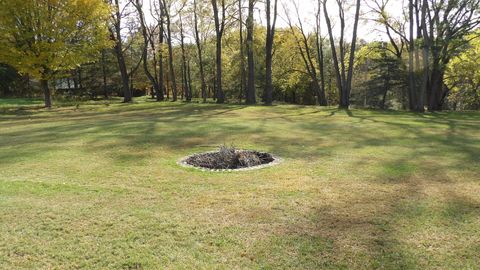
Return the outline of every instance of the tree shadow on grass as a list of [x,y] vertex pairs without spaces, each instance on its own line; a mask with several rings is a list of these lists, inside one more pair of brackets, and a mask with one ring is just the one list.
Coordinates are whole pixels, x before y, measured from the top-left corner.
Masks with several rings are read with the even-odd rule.
[[[158,107],[130,107],[125,112],[123,107],[110,109],[103,112],[82,112],[43,116],[33,120],[35,125],[30,125],[31,120],[17,121],[11,127],[28,126],[28,130],[6,131],[1,133],[0,148],[14,145],[18,148],[33,145],[43,152],[56,149],[56,144],[72,142],[81,138],[86,141],[84,147],[86,151],[117,149],[137,147],[158,147],[177,150],[193,148],[200,145],[210,145],[214,147],[224,143],[245,144],[240,140],[256,135],[254,143],[265,149],[287,158],[302,159],[328,158],[339,151],[360,149],[367,147],[414,147],[434,144],[436,148],[428,148],[424,154],[438,155],[442,151],[461,151],[464,158],[457,161],[460,166],[464,161],[479,160],[478,140],[465,134],[470,127],[446,118],[427,120],[443,125],[449,125],[450,129],[447,137],[437,134],[433,134],[423,126],[415,125],[420,118],[414,114],[388,113],[398,115],[398,121],[385,120],[382,114],[367,111],[361,115],[353,111],[346,111],[334,109],[290,113],[264,117],[246,118],[236,112],[245,108],[244,106],[232,105],[219,106],[210,104],[195,105],[183,104],[164,104]],[[343,114],[360,121],[367,121],[376,125],[359,125],[354,120],[340,121],[336,120]],[[9,154],[4,151],[2,160],[6,162],[16,149],[12,149]],[[404,131],[413,135],[413,138],[402,138]],[[384,134],[390,130],[398,131],[395,135]],[[24,153],[20,154],[33,156],[38,153]],[[437,127],[438,133],[443,131]]]
[[[171,149],[187,148],[194,147],[200,140],[205,138],[220,144],[223,134],[232,133],[253,132],[250,129],[225,122],[212,124],[211,119],[219,117],[242,109],[244,107],[234,106],[219,107],[212,105],[206,105],[198,107],[179,105],[163,106],[161,111],[150,108],[140,110],[128,111],[124,114],[120,115],[110,111],[105,112],[89,113],[72,117],[54,116],[41,117],[40,123],[37,118],[34,125],[28,120],[18,122],[9,129],[0,131],[0,148],[4,148],[0,155],[0,160],[4,163],[15,163],[22,159],[30,157],[39,157],[52,151],[62,151],[65,144],[79,140],[84,141],[82,148],[87,152],[98,151],[130,149],[134,147],[159,147]],[[120,162],[130,158],[125,155],[117,155]],[[143,157],[132,153],[131,159]],[[19,127],[24,126],[29,129],[15,130]]]
[[[369,185],[354,182],[346,183],[323,183],[330,191],[336,193],[325,198],[316,194],[308,194],[311,210],[306,213],[297,210],[303,214],[287,220],[282,223],[274,222],[273,234],[256,244],[258,248],[255,252],[262,254],[270,250],[271,245],[280,245],[274,252],[260,258],[260,265],[274,268],[286,265],[297,265],[301,268],[394,269],[436,269],[441,268],[456,269],[474,267],[480,260],[476,255],[479,248],[478,235],[474,237],[480,215],[480,202],[473,197],[475,193],[464,193],[455,190],[456,181],[451,180],[443,167],[420,166],[417,170],[411,170],[394,181],[385,181],[386,174],[379,174],[375,180],[365,180]],[[428,174],[434,172],[442,176],[437,179],[425,179],[418,175],[418,171]],[[413,157],[398,158],[394,163],[407,167]],[[302,249],[304,244],[312,245],[309,250]],[[340,199],[331,200],[331,196],[338,195]]]
[[[174,159],[179,155],[205,145],[213,146],[232,140],[263,148],[295,162],[302,161],[310,165],[298,169],[298,176],[307,177],[307,169],[337,157],[347,160],[331,170],[344,170],[354,179],[331,179],[330,183],[317,176],[318,187],[309,186],[303,197],[310,204],[300,209],[291,194],[300,194],[287,189],[282,193],[275,190],[272,196],[278,203],[277,208],[287,213],[280,218],[264,216],[272,230],[257,240],[255,252],[260,255],[257,264],[264,267],[279,268],[344,268],[367,269],[376,268],[397,269],[424,268],[430,265],[441,267],[443,256],[452,256],[451,268],[464,268],[460,258],[467,258],[474,265],[474,251],[479,249],[473,242],[465,240],[464,247],[452,244],[452,255],[436,255],[423,247],[417,247],[411,242],[416,234],[424,242],[432,241],[440,246],[448,243],[423,236],[429,228],[437,228],[442,236],[456,236],[462,239],[475,234],[475,220],[480,215],[478,200],[453,188],[458,183],[446,172],[451,169],[472,171],[478,160],[478,138],[469,133],[478,132],[478,127],[471,126],[479,120],[472,117],[462,117],[450,119],[442,114],[424,117],[413,114],[366,112],[333,110],[297,112],[294,107],[286,109],[287,115],[261,117],[250,114],[246,117],[238,111],[244,106],[192,105],[169,104],[156,107],[134,107],[109,109],[103,112],[87,111],[42,115],[35,117],[33,126],[26,119],[14,122],[10,129],[0,130],[0,165],[9,166],[14,165],[29,157],[38,160],[63,150],[75,142],[82,141],[81,145],[72,145],[87,155],[92,152],[113,160],[113,165],[144,165],[144,161],[159,158],[150,153],[166,150],[171,152],[161,158]],[[405,153],[396,151],[380,161],[371,156],[374,168],[380,168],[370,177],[362,179],[362,172],[372,166],[362,163],[369,153],[350,159],[346,158],[367,148],[385,151],[406,149]],[[446,165],[437,161],[446,155],[454,155],[456,159],[450,159]],[[252,218],[262,212],[262,205],[250,210]],[[323,187],[328,188],[324,193],[317,193]],[[263,108],[252,113],[261,115]],[[336,197],[327,198],[327,191]],[[264,213],[270,213],[272,209],[265,209]]]
[[[419,114],[413,114],[408,118],[409,122],[397,122],[378,119],[381,117],[356,115],[351,111],[347,111],[348,115],[353,118],[359,119],[362,121],[370,121],[375,123],[384,125],[388,128],[395,128],[399,130],[405,130],[407,134],[415,135],[414,145],[418,147],[425,146],[429,148],[425,154],[433,155],[442,155],[446,153],[461,153],[466,158],[458,160],[461,162],[453,165],[461,165],[463,161],[470,163],[473,161],[480,161],[480,138],[478,134],[474,135],[470,132],[480,133],[478,128],[480,124],[480,119],[472,116],[456,118],[459,116],[454,113],[452,118],[448,118],[448,114],[434,114],[426,120],[424,115],[418,117]],[[464,123],[464,119],[475,120],[474,124],[468,124]],[[419,126],[414,123],[419,122],[431,126]]]
[[[375,185],[387,186],[391,189],[379,193],[374,190],[366,190],[362,193],[345,191],[346,198],[344,204],[336,205],[321,205],[311,212],[312,220],[308,221],[302,220],[286,225],[288,229],[280,228],[281,233],[272,235],[266,244],[258,244],[266,249],[272,245],[281,245],[286,250],[264,257],[260,263],[269,267],[278,267],[290,263],[292,258],[301,266],[307,261],[316,267],[327,268],[344,268],[367,269],[377,268],[394,269],[419,269],[445,267],[459,268],[472,267],[480,263],[475,251],[479,250],[479,245],[469,239],[476,229],[474,225],[480,215],[480,203],[472,197],[455,191],[454,186],[459,182],[450,178],[447,170],[467,170],[475,174],[475,166],[479,157],[479,138],[467,133],[479,129],[472,125],[462,123],[463,119],[478,121],[475,117],[450,118],[442,116],[438,118],[419,120],[415,114],[409,115],[399,114],[405,121],[389,121],[382,119],[382,115],[359,116],[350,111],[345,111],[349,117],[374,123],[388,129],[411,132],[414,136],[402,142],[402,135],[396,134],[382,137],[382,133],[378,133],[355,127],[342,128],[334,125],[327,126],[327,130],[322,129],[321,124],[304,123],[300,128],[318,136],[339,136],[338,144],[331,147],[332,153],[337,150],[344,150],[342,144],[353,151],[357,148],[374,147],[409,147],[408,157],[401,153],[395,153],[396,159],[387,162],[382,160],[376,167],[386,168],[377,178],[363,180]],[[433,240],[433,244],[439,246],[448,245],[452,248],[443,249],[438,255],[435,251],[417,248],[409,232],[424,234],[430,229],[439,230],[438,239]],[[424,219],[420,232],[416,232],[414,227],[404,231],[402,226],[413,224],[419,219]],[[456,158],[447,165],[436,162],[449,153],[455,154]],[[302,249],[302,243],[316,243],[319,248],[306,253]],[[417,208],[417,204],[436,204],[439,209]],[[311,150],[306,156],[320,156],[321,146]],[[420,121],[424,124],[433,123],[442,127],[418,126],[414,121]],[[443,236],[462,240],[456,243],[442,241]],[[273,136],[268,140],[280,142],[279,146],[289,142]],[[434,194],[430,189],[439,189],[443,195]],[[326,198],[319,197],[312,201],[324,201]],[[432,221],[432,216],[439,216],[437,221]],[[428,237],[419,241],[427,242],[431,241]],[[456,231],[458,226],[463,227],[463,231]],[[360,171],[364,168],[353,166]],[[422,146],[427,149],[415,149]],[[307,143],[315,143],[307,139]]]

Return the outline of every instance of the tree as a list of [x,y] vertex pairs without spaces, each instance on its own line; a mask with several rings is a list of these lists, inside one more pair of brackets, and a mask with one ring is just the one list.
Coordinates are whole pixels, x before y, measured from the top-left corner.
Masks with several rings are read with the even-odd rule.
[[122,28],[122,21],[125,16],[124,11],[126,10],[120,7],[119,0],[109,0],[112,7],[112,12],[110,18],[110,25],[109,29],[110,33],[110,38],[114,43],[114,51],[117,59],[122,82],[122,86],[124,95],[124,100],[122,101],[126,103],[132,101],[132,92],[130,88],[130,75],[127,69],[124,53],[123,45]]
[[[452,58],[459,53],[462,49],[469,41],[468,35],[480,25],[480,0],[423,0],[421,17],[423,41],[424,76],[422,90],[421,94],[426,92],[428,109],[430,111],[436,111],[441,110],[449,92],[444,83],[444,77],[447,66]],[[476,38],[477,34],[470,38]]]
[[[476,38],[471,40],[466,48],[458,55],[451,59],[447,67],[445,74],[445,86],[449,92],[449,108],[455,110],[459,109],[464,110],[476,110],[480,109],[480,39]],[[480,33],[476,32],[468,36],[469,39]]]
[[[159,0],[157,5],[157,1],[153,1],[153,5],[150,6],[151,15],[156,21],[158,28],[158,58],[157,56],[158,62],[158,84],[159,88],[156,97],[156,101],[165,101],[165,94],[164,96],[165,89],[165,81],[164,77],[165,73],[164,71],[163,56],[164,45],[165,35],[164,27],[163,2]],[[152,41],[154,40],[152,36]],[[157,65],[157,63],[154,64]]]
[[205,76],[204,64],[203,59],[203,51],[202,44],[199,31],[199,8],[197,2],[197,0],[193,0],[193,5],[194,5],[193,9],[194,21],[194,33],[195,41],[197,49],[197,53],[198,57],[200,74],[201,84],[201,96],[203,100],[203,102],[206,102],[207,98],[207,92],[206,88],[207,88]]
[[[151,83],[153,87],[154,91],[157,95],[160,95],[161,88],[159,85],[156,74],[156,63],[155,46],[153,40],[153,35],[151,31],[147,27],[143,10],[143,0],[134,0],[133,4],[137,10],[138,15],[138,19],[140,23],[140,26],[143,39],[143,65],[144,71],[147,77]],[[154,74],[152,74],[148,66],[148,51],[149,45],[153,52]]]
[[183,91],[184,95],[187,102],[190,102],[192,99],[192,90],[190,86],[191,86],[189,82],[189,68],[187,62],[187,58],[185,46],[185,41],[184,26],[183,22],[182,13],[180,10],[179,14],[179,18],[180,38],[180,45],[182,57],[182,71]]
[[50,108],[52,104],[49,81],[80,65],[97,59],[101,50],[110,46],[105,22],[108,18],[109,12],[108,5],[101,0],[67,1],[46,1],[34,0],[28,1],[0,0],[0,62],[8,64],[24,74],[28,74],[40,81],[45,97],[45,107]]
[[[216,39],[216,95],[217,103],[225,103],[225,95],[223,91],[222,84],[222,40],[225,28],[226,22],[226,5],[225,0],[211,0],[213,11],[215,25]],[[221,5],[220,6],[221,10],[219,12],[217,1],[220,1]]]
[[[408,0],[408,15],[404,13],[402,18],[396,18],[387,11],[387,7],[390,1],[388,0],[373,0],[373,5],[369,7],[377,16],[374,21],[383,26],[385,30],[384,32],[388,38],[389,42],[391,46],[384,46],[384,48],[398,58],[398,62],[403,63],[403,54],[405,47],[408,51],[408,92],[408,108],[413,111],[418,110],[416,109],[417,103],[417,99],[415,77],[414,53],[415,49],[414,25],[414,4],[413,0]],[[409,34],[406,33],[407,24],[409,24]],[[404,64],[401,65],[406,69]]]
[[161,14],[165,17],[166,29],[166,35],[168,48],[169,68],[170,78],[172,82],[172,93],[173,97],[172,101],[177,101],[178,96],[176,80],[175,73],[174,65],[173,48],[172,41],[171,20],[172,16],[171,15],[171,7],[172,3],[170,1],[164,0],[159,0],[163,2],[162,3],[161,7],[163,7],[163,14]]
[[238,0],[238,10],[239,16],[238,14],[239,28],[239,40],[240,62],[240,72],[241,70],[240,79],[240,93],[239,97],[240,103],[247,88],[246,85],[247,80],[246,76],[245,63],[244,40],[243,34],[243,23],[244,25],[243,18],[243,0]]
[[105,50],[102,50],[101,55],[102,76],[103,82],[103,88],[104,98],[107,99],[109,98],[109,94],[108,90],[107,81],[106,62],[106,54]]
[[273,101],[273,93],[272,72],[273,50],[273,46],[275,35],[275,31],[276,23],[278,12],[278,0],[274,0],[273,7],[273,18],[272,20],[271,0],[266,0],[265,5],[266,17],[267,29],[266,44],[265,48],[266,54],[266,71],[265,80],[266,80],[265,84],[264,103],[267,105],[271,105]]
[[254,27],[254,18],[253,16],[255,0],[249,0],[248,3],[247,32],[247,42],[246,40],[247,48],[248,76],[247,85],[246,100],[246,104],[256,104],[255,78],[255,74],[254,53],[253,43]]
[[279,100],[290,103],[307,105],[313,103],[311,99],[312,94],[312,90],[315,87],[312,82],[311,76],[306,70],[305,63],[298,47],[298,29],[294,32],[290,31],[277,31],[275,38],[275,52],[273,55],[273,62],[276,64],[272,66],[272,74],[274,86],[274,95]]
[[[321,0],[317,0],[317,4],[316,23],[316,44],[317,52],[318,66],[320,74],[320,92],[321,94],[322,92],[325,97],[325,67],[324,62],[325,64],[324,47],[324,37],[322,37],[321,26],[321,20],[322,16],[321,11]],[[323,98],[325,98],[325,105],[327,105],[326,97]]]
[[354,21],[352,39],[350,49],[348,65],[345,63],[347,54],[347,48],[345,48],[345,24],[346,22],[345,17],[346,5],[345,0],[336,0],[339,12],[340,28],[340,36],[338,43],[339,54],[338,55],[334,37],[332,24],[328,13],[327,4],[327,0],[324,0],[323,5],[324,14],[329,35],[333,61],[339,95],[339,108],[349,108],[350,104],[350,97],[353,73],[353,65],[355,57],[357,34],[360,9],[360,0],[356,0]]
[[387,109],[396,106],[393,104],[403,104],[404,91],[408,86],[408,78],[404,67],[401,63],[403,60],[396,55],[392,44],[385,42],[372,42],[362,47],[358,52],[355,63],[355,68],[365,70],[368,76],[360,83],[357,82],[357,86],[367,91],[355,91],[355,100],[364,99],[364,107],[374,107],[382,109]]
[[321,106],[326,106],[327,102],[325,94],[320,87],[319,81],[317,76],[317,72],[312,54],[312,50],[310,42],[310,36],[306,32],[299,11],[298,3],[294,2],[295,11],[297,19],[298,26],[294,26],[288,11],[286,11],[287,15],[287,20],[292,34],[305,66],[305,68],[311,79],[314,90],[317,97],[318,103]]
[[408,4],[409,16],[409,36],[408,43],[409,47],[408,74],[409,99],[409,106],[410,110],[418,111],[422,109],[417,108],[418,102],[417,103],[418,96],[415,90],[416,86],[415,79],[414,52],[415,52],[414,25],[414,4],[413,0],[409,0]]

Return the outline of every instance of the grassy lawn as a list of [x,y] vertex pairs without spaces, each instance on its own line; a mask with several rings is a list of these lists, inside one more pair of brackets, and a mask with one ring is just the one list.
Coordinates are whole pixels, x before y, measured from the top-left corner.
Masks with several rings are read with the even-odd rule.
[[43,100],[31,98],[31,99],[26,98],[22,99],[12,98],[0,98],[0,109],[10,109],[14,107],[16,108],[20,108],[26,106],[34,106],[34,105],[38,106],[43,104]]
[[[0,269],[74,269],[78,268],[93,269],[286,269],[476,269],[480,264],[480,113],[452,113],[420,114],[358,110],[344,111],[328,108],[290,106],[248,107],[233,105],[158,103],[142,101],[137,104],[95,104],[57,108],[50,111],[34,109],[16,110],[6,105],[0,117]],[[175,162],[185,155],[214,149],[223,143],[245,148],[269,151],[285,159],[280,166],[254,171],[230,173],[210,173],[179,167]]]

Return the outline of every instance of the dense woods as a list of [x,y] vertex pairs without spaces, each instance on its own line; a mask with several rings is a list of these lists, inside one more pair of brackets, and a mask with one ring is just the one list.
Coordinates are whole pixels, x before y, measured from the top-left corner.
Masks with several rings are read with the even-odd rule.
[[[478,34],[480,0],[313,0],[307,1],[285,0],[209,0],[111,0],[107,3],[100,0],[36,0],[28,1],[0,0],[0,96],[44,96],[46,108],[52,106],[50,97],[69,99],[92,99],[122,97],[124,102],[131,102],[135,96],[149,95],[157,101],[241,102],[248,104],[262,103],[268,105],[277,102],[309,105],[393,109],[417,111],[462,110],[480,109],[480,46]],[[363,33],[379,32],[378,39],[364,38]],[[300,8],[307,3],[313,9]]]

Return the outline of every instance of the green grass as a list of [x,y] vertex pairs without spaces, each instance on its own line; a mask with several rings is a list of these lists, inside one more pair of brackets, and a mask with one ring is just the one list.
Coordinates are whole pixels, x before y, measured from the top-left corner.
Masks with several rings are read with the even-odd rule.
[[0,108],[11,108],[13,107],[17,108],[27,106],[43,105],[43,100],[39,99],[31,98],[25,98],[21,99],[17,98],[0,98]]
[[[480,263],[480,112],[422,114],[357,110],[345,111],[329,108],[291,106],[251,107],[232,105],[161,103],[143,101],[136,104],[111,104],[93,103],[76,107],[58,107],[50,111],[28,107],[20,111],[13,105],[6,107],[0,117],[0,269],[246,269],[476,269]],[[210,173],[178,167],[176,163],[184,155],[214,149],[223,143],[272,152],[285,160],[280,166],[254,171],[230,173]]]

